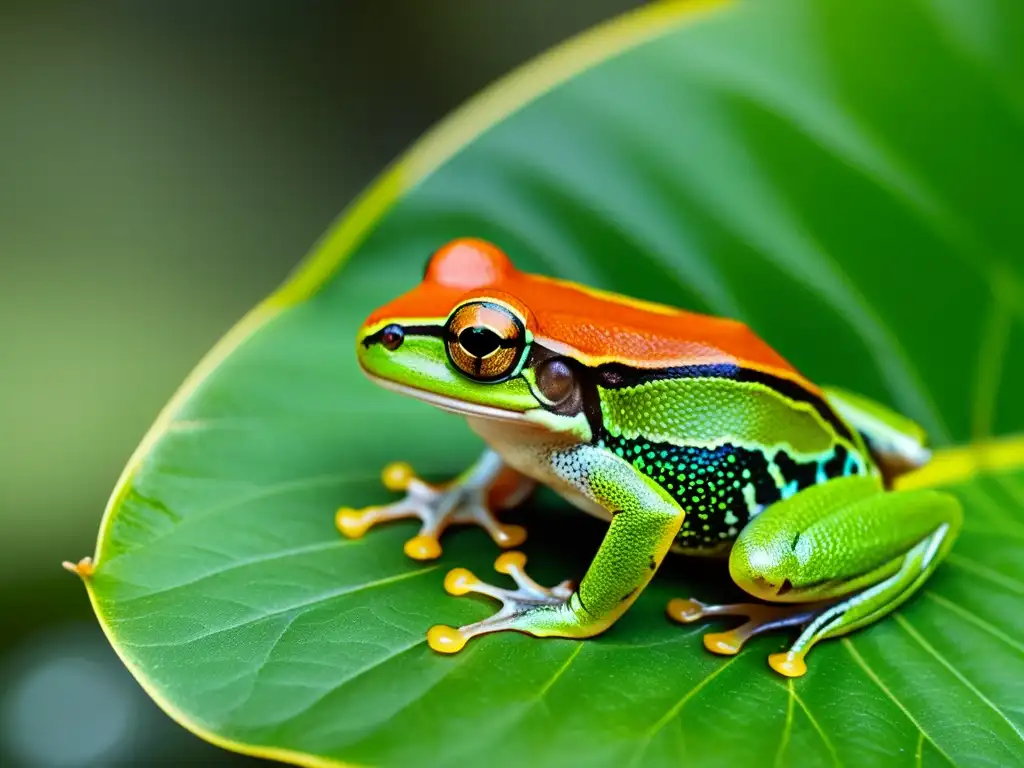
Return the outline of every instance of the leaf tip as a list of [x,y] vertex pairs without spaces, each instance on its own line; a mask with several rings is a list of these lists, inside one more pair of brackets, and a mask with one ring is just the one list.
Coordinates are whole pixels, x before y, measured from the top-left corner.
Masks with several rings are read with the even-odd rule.
[[62,567],[66,570],[77,575],[84,580],[92,576],[95,571],[95,566],[91,557],[83,557],[78,562],[62,561]]

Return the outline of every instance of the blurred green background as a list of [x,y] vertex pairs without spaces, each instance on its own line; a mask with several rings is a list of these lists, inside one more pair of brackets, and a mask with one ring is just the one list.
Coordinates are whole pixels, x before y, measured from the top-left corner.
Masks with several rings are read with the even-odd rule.
[[591,25],[640,4],[629,0],[349,0],[332,2],[202,1],[60,3],[0,0],[0,541],[0,600],[5,630],[0,637],[0,766],[61,766],[255,762],[208,747],[162,716],[116,659],[95,622],[83,589],[58,563],[92,553],[100,514],[123,465],[157,413],[201,356],[245,311],[276,287],[349,201],[391,160],[446,113],[516,65]]

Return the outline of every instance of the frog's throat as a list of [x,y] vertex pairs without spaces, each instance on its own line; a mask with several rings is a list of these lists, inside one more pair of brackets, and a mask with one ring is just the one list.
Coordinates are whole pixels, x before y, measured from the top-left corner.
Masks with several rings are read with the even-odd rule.
[[449,412],[465,416],[471,416],[488,419],[504,421],[521,422],[526,420],[526,412],[509,410],[500,408],[467,402],[379,377],[364,370],[365,375],[375,383],[389,390],[418,399]]

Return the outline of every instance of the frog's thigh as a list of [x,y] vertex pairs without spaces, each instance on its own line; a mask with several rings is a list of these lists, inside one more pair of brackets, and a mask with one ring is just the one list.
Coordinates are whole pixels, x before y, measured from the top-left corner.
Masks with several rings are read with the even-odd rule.
[[883,492],[875,479],[860,477],[840,478],[806,490],[765,510],[743,529],[730,555],[729,567],[732,579],[748,593],[767,601],[794,603],[833,601],[817,613],[787,654],[776,654],[771,665],[784,674],[803,674],[803,657],[818,640],[843,634],[882,618],[910,597],[925,581],[952,546],[962,522],[962,510],[955,496],[933,490]]

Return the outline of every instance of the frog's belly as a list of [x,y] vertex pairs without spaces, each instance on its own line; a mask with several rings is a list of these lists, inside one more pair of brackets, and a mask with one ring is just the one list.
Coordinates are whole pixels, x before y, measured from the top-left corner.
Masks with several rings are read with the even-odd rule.
[[607,510],[586,496],[552,470],[552,455],[571,446],[576,442],[570,439],[562,439],[532,425],[523,425],[486,419],[466,417],[470,426],[510,467],[550,488],[576,507],[590,514],[605,520],[611,520],[611,515]]

